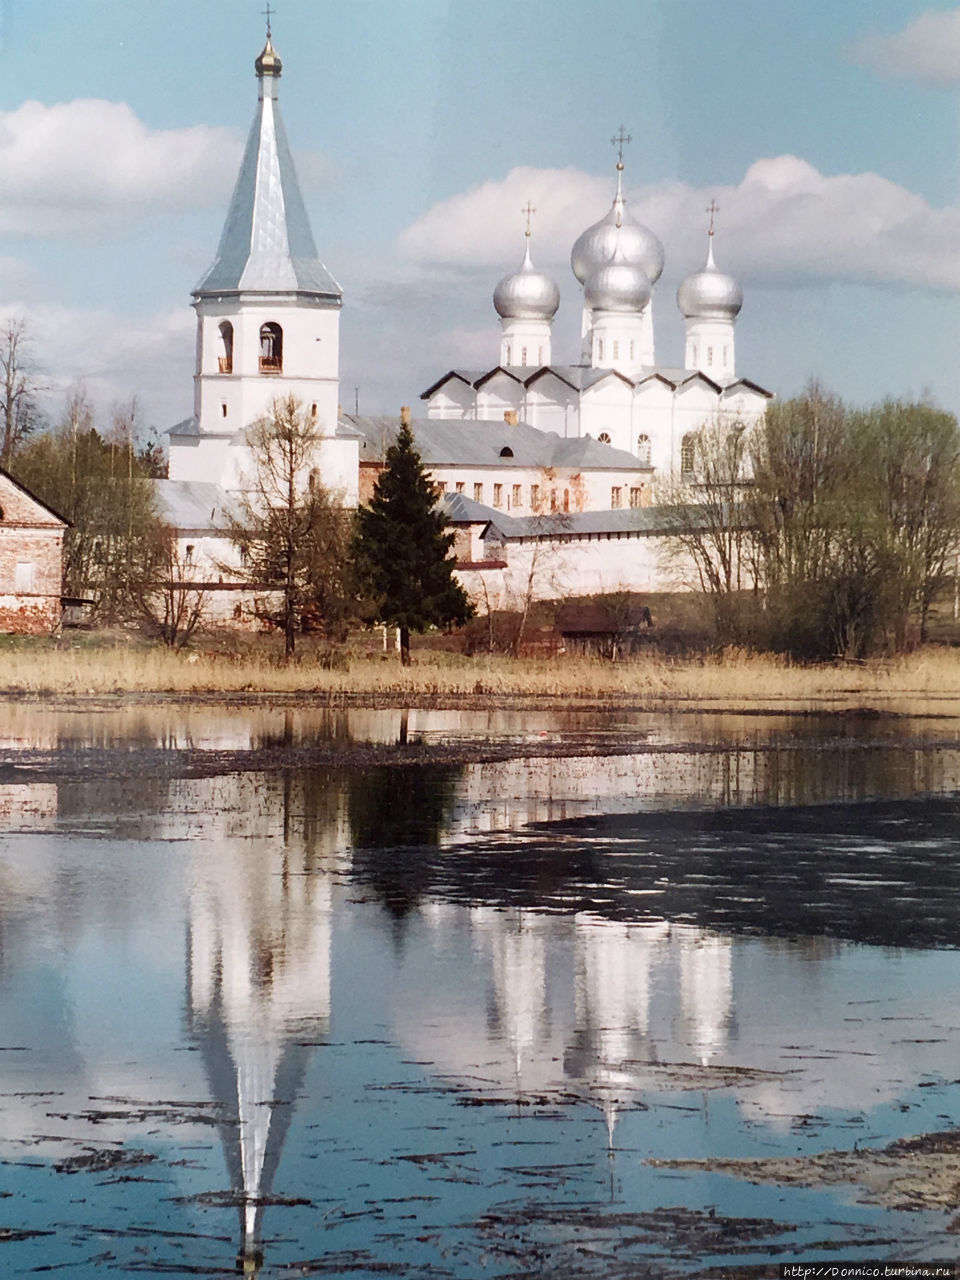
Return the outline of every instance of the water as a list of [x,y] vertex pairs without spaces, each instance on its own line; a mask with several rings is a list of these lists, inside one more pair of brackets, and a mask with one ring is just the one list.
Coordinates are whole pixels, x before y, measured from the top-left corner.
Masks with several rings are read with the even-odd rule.
[[[839,1258],[952,1259],[957,1206],[845,1181],[714,1167],[717,1159],[783,1160],[950,1130],[960,1113],[960,875],[956,861],[960,728],[953,720],[500,714],[235,712],[126,709],[94,716],[18,709],[4,720],[0,780],[0,1275],[227,1274],[439,1277],[693,1275],[711,1267]],[[400,740],[424,746],[460,742],[468,761],[395,765],[351,753]],[[482,760],[489,745],[572,743],[617,755]],[[280,752],[284,767],[257,771],[255,752]]]

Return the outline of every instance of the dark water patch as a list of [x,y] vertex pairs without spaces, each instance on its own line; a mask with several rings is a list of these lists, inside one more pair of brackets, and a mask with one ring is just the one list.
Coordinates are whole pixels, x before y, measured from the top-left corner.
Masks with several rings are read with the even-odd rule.
[[960,800],[929,799],[804,807],[611,814],[535,825],[527,838],[499,837],[446,846],[365,850],[354,862],[349,875],[395,909],[389,889],[396,880],[405,883],[404,912],[428,896],[465,903],[596,914],[619,921],[676,921],[726,933],[793,938],[816,937],[894,947],[955,948],[960,937]]

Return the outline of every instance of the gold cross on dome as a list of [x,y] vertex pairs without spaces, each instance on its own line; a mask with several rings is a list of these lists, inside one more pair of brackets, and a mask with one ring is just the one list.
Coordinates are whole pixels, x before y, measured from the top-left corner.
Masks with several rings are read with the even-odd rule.
[[271,29],[271,17],[274,16],[276,11],[271,9],[269,2],[268,2],[263,13],[267,20],[267,28],[266,30],[267,38],[270,39],[272,34]]
[[611,139],[611,144],[618,149],[618,169],[623,169],[623,155],[624,145],[632,142],[632,137],[626,133],[624,126],[621,124],[618,134]]
[[706,210],[709,216],[709,235],[714,236],[715,217],[716,213],[720,211],[715,199],[711,199],[711,203]]
[[520,211],[525,216],[526,222],[525,235],[530,238],[531,230],[532,216],[536,213],[536,209],[528,199],[527,206]]

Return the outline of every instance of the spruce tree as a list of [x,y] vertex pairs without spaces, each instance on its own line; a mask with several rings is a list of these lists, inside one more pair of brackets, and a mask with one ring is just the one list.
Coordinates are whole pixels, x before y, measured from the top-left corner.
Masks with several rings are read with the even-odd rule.
[[408,423],[402,421],[395,443],[387,450],[384,470],[380,473],[369,505],[359,507],[354,545],[357,571],[361,585],[374,602],[376,620],[399,628],[401,660],[406,666],[410,660],[410,631],[422,632],[430,627],[465,623],[474,611],[461,585],[453,578],[454,560],[449,554],[454,540],[441,511],[437,509],[434,487],[424,468]]

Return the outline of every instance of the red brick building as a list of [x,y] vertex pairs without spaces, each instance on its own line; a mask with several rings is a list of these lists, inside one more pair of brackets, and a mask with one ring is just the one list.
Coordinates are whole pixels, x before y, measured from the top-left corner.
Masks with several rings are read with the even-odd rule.
[[0,469],[0,633],[44,634],[51,631],[60,623],[63,568],[63,545],[67,522],[5,472]]

